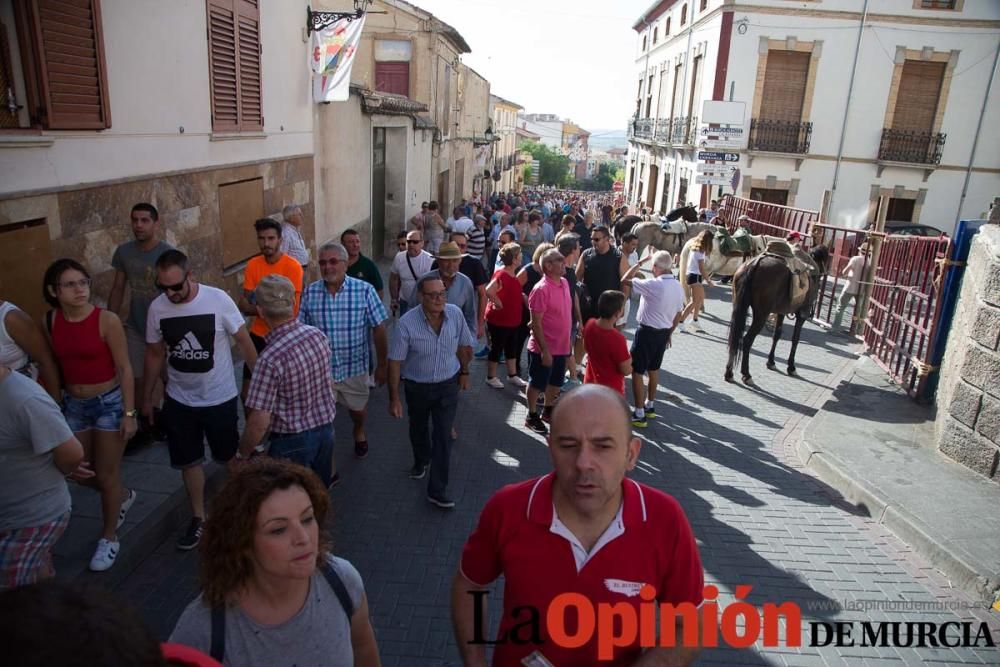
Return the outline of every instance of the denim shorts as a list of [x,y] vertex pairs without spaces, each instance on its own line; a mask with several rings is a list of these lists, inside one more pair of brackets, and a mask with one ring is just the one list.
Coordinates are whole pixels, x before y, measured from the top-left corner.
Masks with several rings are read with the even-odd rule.
[[110,431],[115,432],[119,430],[124,412],[123,400],[120,385],[104,393],[94,397],[85,399],[76,398],[68,394],[64,394],[64,416],[71,430],[76,433],[89,430]]

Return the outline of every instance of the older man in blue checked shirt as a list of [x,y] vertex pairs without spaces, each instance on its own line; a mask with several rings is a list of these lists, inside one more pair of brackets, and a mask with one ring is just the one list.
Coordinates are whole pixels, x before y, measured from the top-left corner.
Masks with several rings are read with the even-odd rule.
[[388,358],[389,413],[396,418],[402,418],[399,384],[402,379],[408,410],[410,439],[414,454],[414,465],[409,474],[411,479],[422,479],[430,468],[427,501],[444,509],[454,508],[455,503],[447,494],[450,455],[452,443],[451,432],[457,410],[459,390],[467,390],[469,386],[469,364],[475,339],[459,307],[446,303],[447,291],[439,276],[425,275],[418,280],[414,293],[420,303],[420,308],[413,308],[400,318],[392,336]]

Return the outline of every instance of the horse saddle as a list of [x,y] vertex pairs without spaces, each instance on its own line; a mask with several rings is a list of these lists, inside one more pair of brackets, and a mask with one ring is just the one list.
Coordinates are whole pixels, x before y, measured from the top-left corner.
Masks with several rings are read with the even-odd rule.
[[772,240],[767,245],[765,254],[782,260],[788,268],[791,274],[789,290],[789,303],[796,305],[803,304],[809,291],[810,276],[819,274],[819,268],[809,255],[797,246],[793,247],[783,240]]
[[714,236],[721,253],[728,257],[733,257],[744,256],[751,253],[751,240],[749,232],[745,229],[741,228],[737,230],[735,234],[730,235],[727,229],[723,227],[718,227],[715,231]]
[[660,222],[661,228],[663,232],[668,234],[685,235],[687,234],[688,227],[686,222],[682,219],[678,219],[671,222],[667,221],[665,217],[661,217]]

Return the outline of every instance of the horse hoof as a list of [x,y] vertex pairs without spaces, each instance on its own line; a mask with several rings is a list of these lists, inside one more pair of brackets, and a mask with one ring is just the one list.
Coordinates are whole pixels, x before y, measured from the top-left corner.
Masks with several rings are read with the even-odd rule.
[[732,374],[727,374],[723,377],[725,381],[730,383],[734,382],[734,378]]
[[742,379],[744,385],[751,387],[755,387],[756,386],[751,376],[744,376]]
[[787,373],[789,376],[794,377],[798,377],[797,373],[795,368],[788,368]]
[[766,367],[770,370],[775,370],[776,366],[777,365],[773,362],[768,362],[766,365]]

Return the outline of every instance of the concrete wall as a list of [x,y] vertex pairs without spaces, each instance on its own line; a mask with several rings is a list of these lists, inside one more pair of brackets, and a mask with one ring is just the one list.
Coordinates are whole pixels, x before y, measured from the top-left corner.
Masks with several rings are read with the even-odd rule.
[[1000,346],[1000,225],[988,224],[983,226],[973,242],[944,358],[941,364],[941,379],[937,396],[938,414],[936,425],[937,445],[943,453],[975,471],[1000,483]]
[[347,101],[318,106],[316,125],[316,177],[317,199],[321,204],[316,220],[316,236],[320,243],[336,238],[348,227],[363,232],[363,249],[370,238],[371,194],[372,126],[371,117],[362,113],[360,97],[353,92]]

